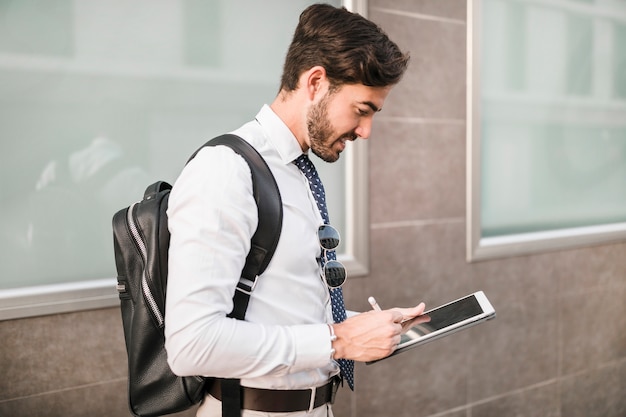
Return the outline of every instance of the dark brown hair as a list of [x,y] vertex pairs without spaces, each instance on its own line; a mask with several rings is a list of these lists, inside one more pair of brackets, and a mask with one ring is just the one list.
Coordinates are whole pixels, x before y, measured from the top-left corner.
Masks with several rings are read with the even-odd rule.
[[399,82],[408,65],[409,56],[401,51],[397,45],[374,23],[355,13],[326,4],[314,4],[302,12],[285,60],[280,90],[291,91],[296,90],[300,75],[305,71],[317,65],[324,67],[333,89],[343,84],[361,84],[374,87],[381,87],[393,85]]

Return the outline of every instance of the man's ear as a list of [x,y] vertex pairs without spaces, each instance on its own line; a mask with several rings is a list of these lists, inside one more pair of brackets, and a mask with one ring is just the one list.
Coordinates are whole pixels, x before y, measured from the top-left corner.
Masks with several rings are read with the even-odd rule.
[[300,81],[306,89],[307,96],[310,101],[314,101],[320,95],[325,95],[329,86],[329,82],[327,77],[325,68],[321,66],[316,66],[303,73]]

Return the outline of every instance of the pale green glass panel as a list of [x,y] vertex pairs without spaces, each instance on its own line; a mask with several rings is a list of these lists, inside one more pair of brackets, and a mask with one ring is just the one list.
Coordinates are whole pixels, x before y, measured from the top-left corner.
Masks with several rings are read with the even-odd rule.
[[548,1],[516,2],[497,0],[485,0],[483,5],[481,75],[482,88],[481,105],[482,180],[481,217],[482,236],[487,237],[622,222],[626,222],[626,50],[626,1],[565,1],[557,3]]
[[[116,211],[139,199],[148,183],[162,178],[173,183],[191,152],[211,137],[234,129],[252,118],[264,103],[271,103],[277,91],[284,56],[300,12],[312,1],[296,0],[196,0],[157,2],[149,0],[59,1],[49,2],[0,1],[0,193],[0,289],[115,277],[110,218]],[[334,223],[342,230],[345,226],[343,181],[343,163],[319,166],[327,187]]]

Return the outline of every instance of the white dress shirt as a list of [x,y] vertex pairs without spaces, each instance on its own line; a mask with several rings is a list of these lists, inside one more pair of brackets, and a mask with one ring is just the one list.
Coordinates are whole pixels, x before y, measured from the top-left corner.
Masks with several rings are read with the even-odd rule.
[[241,379],[242,386],[275,389],[298,389],[324,385],[332,375],[339,373],[336,363],[331,360],[331,346],[329,329],[326,323],[332,323],[329,292],[321,277],[316,257],[321,255],[316,229],[323,223],[305,177],[292,162],[303,152],[291,131],[266,104],[255,119],[234,132],[252,144],[266,160],[278,184],[284,210],[281,236],[275,253],[267,269],[260,277],[250,299],[245,321],[227,318],[233,307],[232,299],[258,220],[257,207],[252,194],[251,172],[244,159],[226,146],[204,147],[183,170],[170,195],[168,212],[171,237],[165,323],[166,347],[170,366],[178,375],[199,375]]

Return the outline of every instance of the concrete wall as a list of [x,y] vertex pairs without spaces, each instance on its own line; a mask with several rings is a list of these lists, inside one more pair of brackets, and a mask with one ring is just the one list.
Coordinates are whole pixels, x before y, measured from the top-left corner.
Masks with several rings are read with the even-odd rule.
[[[373,365],[356,364],[356,393],[342,388],[335,409],[336,417],[507,417],[624,417],[626,411],[626,244],[616,244],[468,264],[465,260],[465,134],[466,2],[461,0],[370,0],[370,18],[381,25],[403,48],[412,51],[412,65],[402,84],[392,92],[383,112],[378,115],[370,145],[371,275],[349,279],[346,290],[348,307],[358,310],[368,309],[367,296],[375,295],[383,307],[412,305],[423,299],[431,307],[482,288],[497,308],[498,319]],[[0,322],[0,416],[126,416],[126,361],[119,309],[109,309]],[[180,415],[192,416],[193,410]]]

